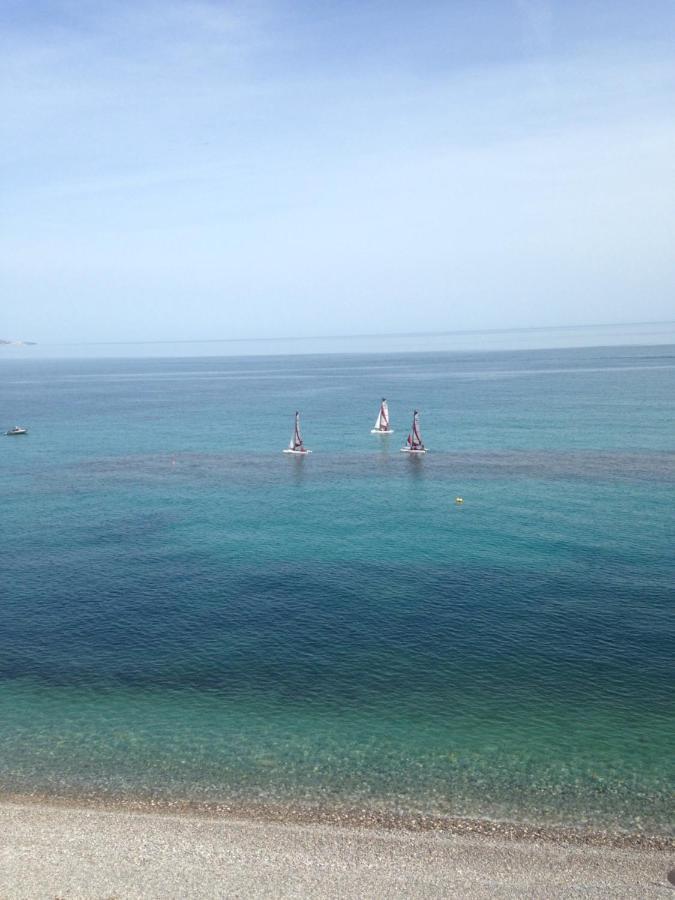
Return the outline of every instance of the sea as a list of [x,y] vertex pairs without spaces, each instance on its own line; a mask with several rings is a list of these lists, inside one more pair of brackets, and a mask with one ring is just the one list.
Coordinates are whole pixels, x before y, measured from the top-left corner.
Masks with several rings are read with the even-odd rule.
[[[580,347],[277,354],[62,358],[0,357],[0,409],[3,431],[16,423],[30,427],[27,437],[0,437],[0,795],[209,804],[299,806],[308,810],[349,809],[662,833],[670,829],[673,776],[673,603],[675,592],[675,344]],[[402,454],[413,410],[418,408],[426,457]],[[297,408],[311,456],[284,456]],[[371,435],[381,397],[388,398],[393,436]]]

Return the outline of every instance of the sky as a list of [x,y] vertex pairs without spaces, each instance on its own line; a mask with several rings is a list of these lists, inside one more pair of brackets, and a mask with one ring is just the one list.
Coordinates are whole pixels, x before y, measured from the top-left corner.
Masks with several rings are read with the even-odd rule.
[[274,338],[675,320],[675,2],[517,0],[269,2],[0,0],[0,338],[57,343]]

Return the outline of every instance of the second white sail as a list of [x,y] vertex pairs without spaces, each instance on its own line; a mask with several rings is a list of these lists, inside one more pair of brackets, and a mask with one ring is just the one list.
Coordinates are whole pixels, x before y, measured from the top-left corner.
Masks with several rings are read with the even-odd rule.
[[372,434],[392,434],[393,430],[390,428],[390,424],[388,406],[386,399],[383,398],[381,402],[380,408],[375,425],[371,431]]

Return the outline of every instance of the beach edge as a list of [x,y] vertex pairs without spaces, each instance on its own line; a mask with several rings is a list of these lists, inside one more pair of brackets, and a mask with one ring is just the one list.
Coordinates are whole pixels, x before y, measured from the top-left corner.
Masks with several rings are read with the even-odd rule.
[[0,807],[35,807],[44,809],[137,814],[202,819],[234,823],[254,823],[266,825],[319,826],[410,833],[435,833],[447,835],[464,835],[479,838],[495,838],[506,841],[523,841],[603,848],[645,850],[675,853],[675,836],[656,832],[635,832],[558,824],[544,824],[528,821],[514,821],[462,816],[445,816],[416,812],[394,811],[368,806],[352,806],[337,804],[254,802],[205,802],[160,798],[103,797],[96,795],[77,795],[0,793]]

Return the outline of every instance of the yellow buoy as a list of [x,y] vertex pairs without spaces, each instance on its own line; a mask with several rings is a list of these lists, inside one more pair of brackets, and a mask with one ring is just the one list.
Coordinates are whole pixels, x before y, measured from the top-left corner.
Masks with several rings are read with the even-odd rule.
[[455,499],[455,503],[458,504],[463,504],[464,501],[462,497],[456,497]]

